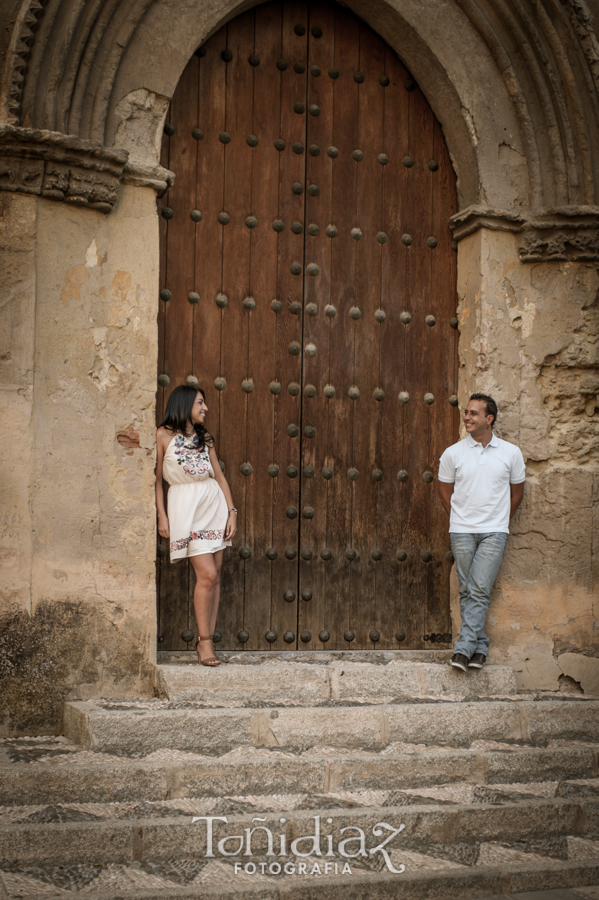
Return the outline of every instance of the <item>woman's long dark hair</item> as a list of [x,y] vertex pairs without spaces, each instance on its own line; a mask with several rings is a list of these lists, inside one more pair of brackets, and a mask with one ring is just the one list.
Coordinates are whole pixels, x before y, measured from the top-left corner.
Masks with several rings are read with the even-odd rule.
[[[205,393],[203,389],[185,385],[179,385],[172,392],[167,403],[164,417],[159,427],[164,427],[170,432],[174,434],[178,432],[185,435],[187,431],[188,424],[191,420],[191,412],[199,390],[205,401]],[[207,446],[214,446],[214,439],[206,430],[202,423],[192,423],[198,438],[200,450]]]

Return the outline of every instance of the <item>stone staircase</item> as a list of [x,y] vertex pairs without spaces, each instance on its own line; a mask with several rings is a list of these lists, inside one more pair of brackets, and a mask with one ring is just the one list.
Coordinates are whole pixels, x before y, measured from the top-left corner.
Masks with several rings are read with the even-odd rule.
[[91,900],[242,897],[248,900],[347,900],[373,898],[454,900],[559,888],[581,889],[599,883],[599,700],[579,695],[518,694],[511,668],[491,665],[465,675],[448,666],[448,651],[221,654],[226,663],[215,669],[193,665],[194,653],[159,653],[154,700],[72,701],[65,706],[64,735],[1,740],[0,896],[6,898],[79,897]]

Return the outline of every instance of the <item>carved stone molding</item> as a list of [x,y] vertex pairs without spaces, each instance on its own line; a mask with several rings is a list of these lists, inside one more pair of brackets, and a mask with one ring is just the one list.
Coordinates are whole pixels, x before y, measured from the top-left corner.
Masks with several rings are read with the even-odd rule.
[[174,182],[175,176],[173,172],[159,165],[153,167],[137,164],[129,161],[125,166],[121,178],[121,182],[125,184],[130,184],[136,186],[148,186],[155,189],[158,197],[162,197]]
[[599,261],[599,207],[556,207],[531,211],[530,217],[519,244],[519,259],[524,262],[559,260],[576,261]]
[[8,125],[0,127],[0,190],[33,194],[109,213],[116,202],[120,182],[154,188],[160,196],[173,184],[174,174],[161,167],[142,167],[128,163],[129,152],[121,149],[111,149],[79,138],[45,130],[28,129]]
[[110,150],[78,138],[44,130],[25,129],[12,126],[1,126],[0,131],[0,189],[34,194],[108,212],[116,202],[121,175],[128,158],[128,152],[121,150]]
[[519,260],[523,262],[566,261],[599,261],[599,206],[585,206],[550,207],[519,211],[496,209],[479,206],[471,206],[453,216],[449,223],[456,242],[483,228],[520,234],[518,245]]
[[8,53],[8,87],[5,112],[8,123],[17,125],[19,120],[22,92],[35,33],[40,19],[48,0],[30,0],[21,9],[16,21],[11,43]]

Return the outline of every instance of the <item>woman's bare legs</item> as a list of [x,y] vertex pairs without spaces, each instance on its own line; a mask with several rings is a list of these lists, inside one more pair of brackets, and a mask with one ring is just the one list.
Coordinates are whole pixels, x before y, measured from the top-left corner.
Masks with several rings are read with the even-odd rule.
[[216,627],[216,623],[220,598],[220,578],[224,551],[219,551],[213,554],[214,561],[217,571],[217,582],[214,591],[211,616],[210,617],[210,629],[209,634],[213,634]]
[[[219,551],[215,553],[206,553],[190,557],[196,576],[196,584],[194,592],[194,606],[199,635],[206,637],[213,634],[216,623],[220,593],[220,576],[223,551]],[[201,661],[214,654],[212,642],[203,641],[197,645]]]

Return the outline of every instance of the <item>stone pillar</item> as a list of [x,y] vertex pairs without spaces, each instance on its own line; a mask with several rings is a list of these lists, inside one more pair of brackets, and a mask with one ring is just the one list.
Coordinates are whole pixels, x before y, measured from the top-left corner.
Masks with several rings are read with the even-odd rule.
[[60,732],[63,700],[75,698],[152,695],[156,642],[155,577],[154,454],[158,284],[158,224],[154,189],[122,185],[110,214],[16,192],[0,192],[0,247],[3,276],[3,311],[0,351],[5,435],[2,464],[3,526],[0,546],[3,574],[1,623],[2,657],[3,734]]
[[4,432],[0,485],[3,500],[0,557],[3,575],[0,599],[0,734],[60,733],[63,703],[66,699],[152,695],[156,654],[154,466],[159,258],[156,198],[174,178],[166,169],[130,164],[127,150],[115,150],[55,132],[0,125],[2,176],[0,187],[0,257],[3,314],[0,320],[0,371]]
[[[599,472],[599,278],[596,261],[571,261],[545,243],[535,260],[525,261],[535,238],[528,235],[523,242],[516,231],[479,229],[460,240],[458,281],[460,336],[460,407],[473,391],[489,393],[498,401],[497,435],[520,446],[527,462],[527,478],[523,505],[515,517],[488,618],[492,660],[512,664],[521,688],[576,689],[575,681],[587,692],[599,692],[599,598],[597,569]],[[454,590],[453,611],[460,618]]]
[[[31,613],[31,539],[32,525],[30,505],[31,474],[33,465],[32,423],[34,369],[34,327],[36,279],[35,258],[37,227],[37,198],[17,193],[0,192],[0,271],[1,275],[0,298],[0,420],[3,424],[3,439],[0,445],[0,495],[2,499],[0,537],[0,601],[10,618],[19,611]],[[4,617],[4,627],[0,626],[2,633],[9,622]]]

